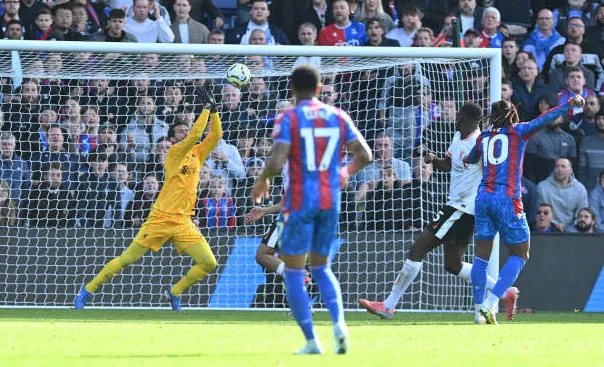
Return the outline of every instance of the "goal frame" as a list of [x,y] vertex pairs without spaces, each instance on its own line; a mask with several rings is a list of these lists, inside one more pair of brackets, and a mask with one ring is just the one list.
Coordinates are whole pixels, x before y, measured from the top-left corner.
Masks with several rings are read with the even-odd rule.
[[[59,41],[56,42],[42,41],[0,40],[0,51],[6,52],[23,51],[63,52],[135,53],[209,55],[252,56],[287,56],[292,57],[303,56],[334,57],[415,58],[438,58],[473,59],[480,58],[490,60],[489,67],[489,103],[501,100],[502,57],[500,49],[456,48],[390,47],[346,47],[322,46],[224,45],[163,44],[137,43],[91,42]],[[496,237],[488,272],[496,280],[499,272],[499,237]],[[18,71],[12,70],[12,77],[19,77]]]

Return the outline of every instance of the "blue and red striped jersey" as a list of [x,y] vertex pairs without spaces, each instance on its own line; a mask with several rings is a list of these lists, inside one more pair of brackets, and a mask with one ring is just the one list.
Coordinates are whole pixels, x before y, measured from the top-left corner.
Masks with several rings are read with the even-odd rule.
[[368,40],[364,24],[356,21],[350,21],[350,24],[345,28],[338,27],[336,24],[331,24],[327,26],[320,31],[317,44],[321,46],[363,46]]
[[358,139],[360,135],[348,114],[340,109],[314,99],[304,101],[295,107],[284,113],[276,120],[273,135],[274,143],[285,143],[290,145],[287,174],[289,179],[285,188],[284,210],[297,210],[317,208],[324,210],[340,208],[340,159],[346,143]]
[[[567,88],[563,90],[557,95],[559,104],[564,103],[570,100],[575,94]],[[587,98],[589,96],[596,96],[596,94],[591,90],[587,89],[583,89],[583,91],[581,95],[583,98]]]
[[517,199],[521,198],[521,183],[524,154],[528,140],[538,131],[569,111],[570,107],[570,101],[551,109],[534,120],[527,123],[518,123],[506,128],[484,130],[478,138],[474,147],[467,158],[467,163],[476,163],[482,156],[483,166],[483,177],[478,189],[479,193],[487,193],[503,195]]

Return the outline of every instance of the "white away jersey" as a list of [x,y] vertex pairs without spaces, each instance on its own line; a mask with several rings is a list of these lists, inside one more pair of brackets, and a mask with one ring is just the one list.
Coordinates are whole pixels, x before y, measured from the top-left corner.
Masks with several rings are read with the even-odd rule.
[[451,175],[448,205],[470,215],[474,215],[475,198],[477,194],[477,190],[482,178],[482,168],[480,164],[469,164],[467,170],[464,166],[464,160],[473,148],[481,131],[477,130],[464,139],[461,138],[461,133],[457,130],[447,151],[447,155],[451,158]]

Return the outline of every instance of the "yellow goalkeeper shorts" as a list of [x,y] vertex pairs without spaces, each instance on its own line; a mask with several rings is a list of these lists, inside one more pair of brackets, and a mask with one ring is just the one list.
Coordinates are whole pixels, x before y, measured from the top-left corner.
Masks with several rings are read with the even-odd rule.
[[198,227],[194,224],[189,216],[181,215],[175,215],[167,213],[163,213],[156,210],[152,210],[134,239],[136,243],[155,252],[159,251],[161,247],[165,242],[170,241],[175,247],[178,253],[182,253],[185,248],[200,242],[206,242]]

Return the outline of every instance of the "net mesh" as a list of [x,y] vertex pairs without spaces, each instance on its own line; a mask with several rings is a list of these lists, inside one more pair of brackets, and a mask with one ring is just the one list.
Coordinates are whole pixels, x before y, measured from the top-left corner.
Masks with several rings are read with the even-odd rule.
[[[259,308],[286,308],[281,280],[264,272],[254,261],[257,245],[274,218],[270,215],[247,225],[243,218],[253,207],[248,194],[271,148],[270,132],[276,116],[291,106],[288,76],[297,64],[311,63],[319,67],[323,75],[322,101],[347,110],[374,150],[375,166],[352,177],[343,198],[340,226],[340,250],[332,266],[342,284],[345,307],[356,310],[358,298],[384,299],[401,267],[412,240],[446,201],[449,174],[434,171],[419,158],[427,149],[443,157],[455,130],[455,115],[462,102],[473,101],[486,107],[489,102],[489,59],[426,58],[229,56],[148,54],[21,52],[0,52],[0,90],[2,97],[0,240],[0,306],[70,306],[79,287],[128,246],[145,219],[163,181],[163,159],[172,142],[167,137],[170,126],[179,121],[192,122],[201,110],[202,86],[210,85],[219,103],[225,136],[201,170],[201,182],[195,219],[217,257],[218,268],[183,296],[183,305],[192,307]],[[193,263],[166,244],[159,253],[146,255],[97,291],[91,306],[159,307],[168,305],[160,293],[178,280]],[[442,269],[443,251],[439,248],[426,257],[422,272],[398,306],[410,310],[470,310],[472,289]],[[246,63],[252,72],[252,82],[242,91],[225,85],[225,69],[234,62]],[[270,199],[261,205],[269,205],[282,200],[282,178],[276,177]],[[217,184],[224,177],[224,194]]]

